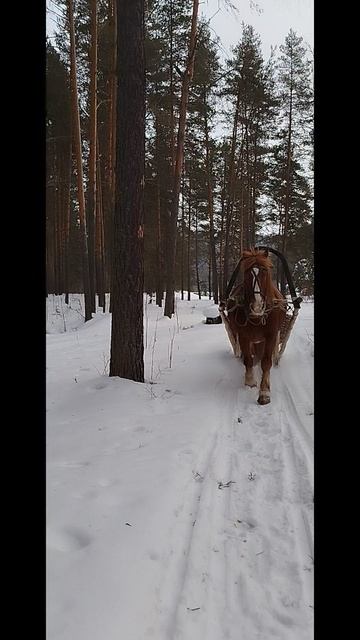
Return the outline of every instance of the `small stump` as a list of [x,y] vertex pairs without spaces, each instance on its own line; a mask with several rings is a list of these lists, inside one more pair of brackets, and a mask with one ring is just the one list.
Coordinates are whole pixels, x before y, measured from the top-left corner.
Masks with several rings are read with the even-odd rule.
[[222,324],[222,319],[220,314],[219,316],[219,311],[218,306],[214,305],[208,307],[203,310],[203,315],[205,316],[206,320],[205,319],[205,324]]
[[220,315],[216,317],[206,317],[205,325],[206,324],[220,324],[222,323],[222,319]]

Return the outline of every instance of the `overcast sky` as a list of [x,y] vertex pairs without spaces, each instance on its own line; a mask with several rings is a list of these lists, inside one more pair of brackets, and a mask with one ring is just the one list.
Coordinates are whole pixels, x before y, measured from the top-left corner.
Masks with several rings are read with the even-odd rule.
[[[238,43],[241,37],[241,21],[252,25],[261,38],[265,58],[270,57],[271,46],[283,44],[286,36],[291,28],[299,35],[303,37],[305,42],[313,49],[314,45],[314,0],[259,0],[255,3],[250,0],[231,0],[238,10],[236,14],[225,7],[225,0],[202,0],[200,5],[201,11],[207,18],[213,17],[210,24],[211,28],[217,33],[226,52],[230,53],[230,47]],[[258,11],[250,5],[257,5]]]
[[[230,54],[230,47],[238,42],[241,37],[241,21],[252,25],[261,38],[265,58],[269,57],[272,46],[283,44],[288,31],[292,27],[313,50],[314,45],[314,0],[259,0],[255,2],[251,0],[231,0],[238,10],[236,14],[226,7],[225,0],[200,0],[200,11],[208,18],[214,16],[211,21],[210,26],[220,38],[223,49],[220,50],[221,55]],[[47,0],[46,4],[51,13],[47,13],[47,31],[50,35],[55,26],[56,17],[52,11],[56,10],[51,0]],[[258,10],[253,6],[257,6]]]

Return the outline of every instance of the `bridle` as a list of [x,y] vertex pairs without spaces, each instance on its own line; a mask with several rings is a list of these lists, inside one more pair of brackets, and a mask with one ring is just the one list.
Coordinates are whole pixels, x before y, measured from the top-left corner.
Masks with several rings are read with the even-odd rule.
[[[251,295],[249,295],[249,300],[245,300],[248,296],[245,294],[247,293],[245,285],[245,275],[244,278],[244,307],[246,318],[245,323],[249,323],[255,325],[266,324],[267,316],[270,310],[271,309],[266,309],[266,297],[263,293],[261,288],[260,277],[261,272],[267,271],[265,267],[256,264],[248,270],[252,278],[251,290],[247,292]],[[254,308],[259,295],[261,302],[260,301],[261,312],[257,313]]]
[[[250,269],[250,272],[253,277],[252,291],[251,292],[253,297],[256,299],[256,295],[260,295],[262,299],[263,304],[264,304],[266,300],[266,296],[264,296],[261,290],[260,280],[259,279],[259,275],[261,271],[266,271],[265,267],[264,267],[257,265]],[[252,304],[253,303],[249,303],[249,306],[251,310]]]
[[[245,289],[243,284],[243,295],[231,295],[243,260],[248,256],[242,256],[237,264],[227,285],[226,290],[219,305],[220,312],[224,312],[226,308],[228,314],[232,313],[241,308],[245,316],[245,320],[242,324],[236,319],[238,326],[244,326],[249,323],[255,325],[266,324],[268,315],[275,309],[280,308],[286,312],[294,305],[293,318],[298,312],[302,298],[296,294],[291,275],[286,259],[280,251],[266,246],[259,246],[254,249],[264,252],[266,258],[269,251],[275,255],[281,262],[288,284],[291,296],[291,303],[287,302],[284,298],[272,297],[267,297],[264,311],[262,315],[258,316],[251,316],[248,312],[249,307],[244,299]],[[265,301],[265,298],[261,291],[258,273],[253,273],[253,281],[251,295],[260,294]],[[253,270],[256,266],[259,270],[267,268],[266,267],[256,264],[249,269]],[[228,308],[228,300],[233,300],[235,304]]]
[[[228,313],[232,313],[237,309],[242,308],[245,314],[245,322],[240,324],[237,320],[239,326],[244,326],[250,324],[258,326],[261,325],[265,325],[269,314],[278,304],[277,299],[274,299],[270,305],[266,305],[266,296],[261,290],[260,273],[267,270],[267,268],[258,264],[254,264],[251,268],[247,269],[245,273],[250,272],[252,276],[252,283],[250,291],[250,298],[255,298],[255,294],[260,295],[262,300],[263,312],[255,315],[252,308],[253,303],[248,303],[245,298],[246,295],[245,290],[245,281],[244,284],[244,299],[239,301],[234,298],[235,304],[228,311]],[[235,278],[232,278],[229,284],[231,286],[233,285]],[[227,295],[229,298],[229,287],[228,285],[227,291]],[[239,269],[236,270],[236,276]],[[240,261],[238,266],[240,268]]]

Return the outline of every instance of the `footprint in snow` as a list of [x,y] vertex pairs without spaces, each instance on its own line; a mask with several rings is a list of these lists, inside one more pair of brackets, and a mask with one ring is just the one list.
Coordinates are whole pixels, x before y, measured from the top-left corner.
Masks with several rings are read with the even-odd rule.
[[79,550],[86,547],[91,543],[92,539],[88,534],[88,533],[79,528],[73,527],[69,527],[62,530],[52,530],[47,532],[47,546],[52,549],[62,552],[71,552]]
[[90,462],[86,461],[85,462],[77,461],[63,461],[65,462],[61,462],[55,466],[62,468],[81,468],[86,467],[90,465]]
[[107,387],[107,383],[103,382],[100,382],[96,384],[95,383],[94,388],[96,390],[101,390]]
[[105,478],[98,480],[98,485],[105,488],[110,486],[115,483],[113,482],[112,480]]

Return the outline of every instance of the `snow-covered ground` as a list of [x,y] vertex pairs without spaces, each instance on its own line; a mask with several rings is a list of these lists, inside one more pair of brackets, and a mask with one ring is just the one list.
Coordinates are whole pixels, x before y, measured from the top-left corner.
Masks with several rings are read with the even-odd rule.
[[170,321],[154,303],[145,305],[145,384],[108,377],[110,330],[110,315],[99,312],[84,325],[80,296],[71,296],[69,310],[62,297],[48,296],[47,311],[47,640],[313,640],[313,302],[303,303],[279,367],[271,370],[271,404],[264,406],[257,405],[257,389],[244,388],[244,366],[233,354],[223,325],[206,325],[203,310],[211,305],[208,300],[177,301],[177,315]]

